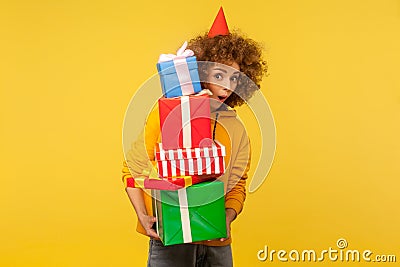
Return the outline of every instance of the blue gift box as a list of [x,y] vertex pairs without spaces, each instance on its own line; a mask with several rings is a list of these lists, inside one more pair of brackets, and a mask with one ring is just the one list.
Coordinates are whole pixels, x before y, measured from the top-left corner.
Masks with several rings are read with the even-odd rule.
[[170,98],[177,97],[185,95],[189,95],[188,93],[182,92],[182,85],[192,84],[194,92],[189,93],[194,94],[199,92],[202,90],[199,77],[197,61],[195,56],[191,56],[186,58],[186,63],[189,71],[190,77],[183,77],[183,80],[179,80],[177,71],[173,60],[157,63],[157,67],[160,78],[163,93],[166,98]]

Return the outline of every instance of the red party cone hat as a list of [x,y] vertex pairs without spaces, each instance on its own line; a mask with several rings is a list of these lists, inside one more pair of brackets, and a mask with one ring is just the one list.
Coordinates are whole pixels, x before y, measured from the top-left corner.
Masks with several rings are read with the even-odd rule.
[[220,7],[219,11],[208,34],[209,39],[218,35],[227,35],[229,34],[229,30],[222,7]]

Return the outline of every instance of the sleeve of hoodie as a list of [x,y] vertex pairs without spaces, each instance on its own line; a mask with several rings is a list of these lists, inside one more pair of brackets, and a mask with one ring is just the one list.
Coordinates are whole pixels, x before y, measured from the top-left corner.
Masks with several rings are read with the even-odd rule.
[[133,182],[132,175],[138,175],[142,174],[144,170],[149,170],[151,167],[151,161],[154,161],[154,146],[157,142],[159,138],[160,131],[159,120],[158,110],[156,107],[150,114],[147,119],[145,127],[136,140],[132,144],[131,148],[125,155],[125,159],[123,163],[122,174],[122,179],[126,187],[133,187]]
[[234,209],[237,215],[239,215],[243,208],[244,203],[246,196],[246,181],[248,176],[247,174],[250,167],[250,161],[251,157],[250,144],[247,134],[244,130],[240,140],[237,155],[233,163],[231,171],[231,175],[228,180],[228,185],[226,197],[225,202],[225,207]]

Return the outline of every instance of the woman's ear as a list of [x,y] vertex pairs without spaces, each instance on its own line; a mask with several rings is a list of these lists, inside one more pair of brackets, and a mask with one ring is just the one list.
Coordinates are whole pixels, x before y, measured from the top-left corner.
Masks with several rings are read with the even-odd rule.
[[236,89],[245,83],[246,77],[244,74],[240,73],[239,74],[239,75],[237,83]]

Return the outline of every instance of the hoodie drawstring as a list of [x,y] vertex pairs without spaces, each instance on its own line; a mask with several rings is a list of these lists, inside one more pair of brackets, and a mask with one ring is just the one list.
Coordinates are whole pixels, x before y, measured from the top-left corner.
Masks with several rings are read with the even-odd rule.
[[216,113],[215,122],[214,121],[213,135],[213,141],[215,141],[215,134],[217,122],[219,114],[220,113]]

